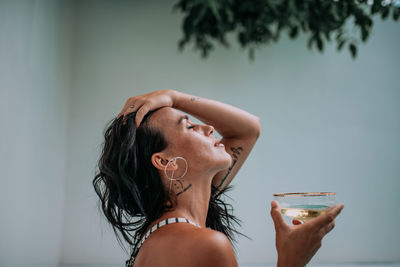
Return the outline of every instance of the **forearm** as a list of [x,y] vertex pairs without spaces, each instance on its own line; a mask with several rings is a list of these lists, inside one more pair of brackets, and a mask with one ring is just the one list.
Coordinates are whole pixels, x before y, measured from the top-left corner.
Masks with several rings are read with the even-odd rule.
[[248,136],[253,136],[258,137],[260,133],[260,122],[259,118],[245,111],[227,104],[217,101],[190,95],[176,91],[173,91],[174,95],[174,107],[192,115],[204,123],[212,125],[224,138],[238,138]]

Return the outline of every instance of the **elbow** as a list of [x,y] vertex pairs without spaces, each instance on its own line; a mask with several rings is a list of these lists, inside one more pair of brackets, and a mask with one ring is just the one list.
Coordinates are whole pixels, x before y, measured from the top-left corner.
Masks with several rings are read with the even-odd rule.
[[259,117],[255,116],[254,121],[254,127],[253,125],[254,131],[254,135],[257,140],[261,133],[261,119]]

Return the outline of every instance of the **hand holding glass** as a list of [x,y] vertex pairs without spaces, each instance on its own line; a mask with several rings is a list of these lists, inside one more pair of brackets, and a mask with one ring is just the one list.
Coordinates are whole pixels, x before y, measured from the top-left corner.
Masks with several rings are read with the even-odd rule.
[[336,193],[332,192],[306,192],[304,193],[281,193],[273,194],[274,198],[278,203],[281,209],[281,213],[287,217],[304,223],[313,218],[326,213],[328,209],[336,204]]

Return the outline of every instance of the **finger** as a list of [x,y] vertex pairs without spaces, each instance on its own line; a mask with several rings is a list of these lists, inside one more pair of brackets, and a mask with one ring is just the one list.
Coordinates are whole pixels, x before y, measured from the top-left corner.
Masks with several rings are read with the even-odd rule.
[[140,106],[139,107],[136,103],[136,105],[130,104],[126,109],[125,111],[124,109],[123,115],[124,117],[131,113],[136,111],[138,106],[139,108]]
[[277,202],[276,201],[272,201],[271,204],[271,216],[273,220],[275,228],[275,229],[277,232],[288,227],[281,214],[281,210]]
[[148,104],[143,104],[145,105],[141,106],[139,110],[137,111],[136,116],[136,127],[137,129],[140,125],[140,124],[145,116],[150,110],[150,105]]
[[125,111],[127,106],[129,105],[130,99],[131,98],[128,98],[125,103],[120,113],[118,114],[117,119],[124,114]]
[[118,119],[124,114],[125,110],[124,107],[117,116],[117,120]]
[[333,229],[335,225],[335,221],[332,221],[332,222],[322,228],[321,228],[320,232],[322,236],[324,236],[328,233]]
[[123,125],[125,125],[126,124],[127,116],[128,115],[131,113],[136,112],[145,104],[139,102],[135,102],[135,104],[132,104],[132,101],[129,106],[127,108],[123,113]]
[[310,259],[308,261],[312,260],[311,259],[321,247],[322,246],[322,242],[321,241],[314,243],[314,245],[312,247],[309,256],[310,254]]
[[321,228],[332,222],[341,211],[344,207],[343,203],[339,205],[334,206],[330,209],[329,209],[327,213],[318,217],[313,222]]
[[117,119],[121,117],[121,116],[125,116],[126,108],[124,107],[120,112],[117,117]]
[[122,113],[123,118],[122,120],[122,124],[125,125],[127,120],[127,115],[128,115],[133,112],[134,112],[134,106],[130,107],[129,106],[128,110],[124,111],[123,115]]

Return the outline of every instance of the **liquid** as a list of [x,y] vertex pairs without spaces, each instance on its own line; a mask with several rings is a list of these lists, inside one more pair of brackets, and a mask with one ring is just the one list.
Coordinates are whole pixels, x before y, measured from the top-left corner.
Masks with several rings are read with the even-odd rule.
[[329,207],[325,205],[296,205],[291,207],[281,208],[281,213],[284,215],[289,217],[300,221],[305,222],[313,218],[317,217],[326,213]]

